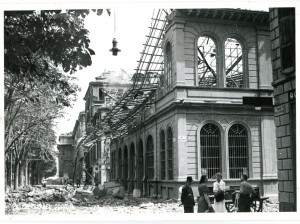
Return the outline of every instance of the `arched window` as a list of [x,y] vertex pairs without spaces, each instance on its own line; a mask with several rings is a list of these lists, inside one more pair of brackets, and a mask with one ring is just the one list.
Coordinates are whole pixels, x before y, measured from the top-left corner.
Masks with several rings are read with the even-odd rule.
[[148,179],[153,179],[154,177],[154,146],[153,139],[151,135],[149,135],[147,140],[146,153],[146,175]]
[[121,179],[122,177],[122,155],[121,148],[119,148],[118,159],[118,178]]
[[168,42],[166,46],[166,56],[165,71],[166,83],[165,81],[166,90],[170,90],[172,86],[173,77],[172,74],[172,48],[170,43]]
[[245,127],[239,124],[234,124],[229,130],[228,134],[229,156],[229,177],[232,178],[239,178],[243,174],[247,174],[248,176],[248,135],[247,131]]
[[226,81],[226,87],[235,88],[241,88],[244,86],[243,55],[242,47],[238,40],[234,38],[227,38],[225,42],[225,61]]
[[165,150],[165,134],[164,130],[161,130],[160,135],[160,141],[161,157],[161,180],[165,180],[166,178],[166,160],[165,155],[166,157]]
[[215,125],[210,123],[203,126],[200,132],[200,140],[201,166],[202,170],[206,173],[208,178],[211,179],[215,174],[216,173],[221,171],[221,152],[220,131],[218,127]]
[[144,155],[143,150],[143,141],[140,139],[139,141],[137,153],[138,153],[138,162],[137,160],[138,167],[137,174],[138,172],[137,177],[137,185],[138,189],[142,190],[143,188],[143,182],[142,182],[144,175],[144,167],[143,163],[144,165],[143,158]]
[[[128,181],[127,180],[128,176],[128,149],[126,145],[124,148],[124,159],[123,163],[124,169],[124,179],[123,177],[124,181]],[[127,188],[127,186],[125,183],[126,186]],[[128,182],[126,182],[124,182],[126,183]]]
[[173,180],[173,135],[171,127],[169,127],[167,133],[167,160],[168,174],[168,178],[169,180]]
[[202,36],[198,38],[197,46],[197,50],[198,64],[197,68],[198,74],[199,86],[206,86],[213,87],[217,85],[217,81],[216,60],[216,47],[215,43],[210,37],[206,36]]
[[135,171],[136,166],[134,158],[135,158],[135,147],[133,142],[131,143],[130,154],[130,176],[129,176],[133,181],[133,179],[135,176]]
[[115,179],[115,152],[111,152],[111,179]]

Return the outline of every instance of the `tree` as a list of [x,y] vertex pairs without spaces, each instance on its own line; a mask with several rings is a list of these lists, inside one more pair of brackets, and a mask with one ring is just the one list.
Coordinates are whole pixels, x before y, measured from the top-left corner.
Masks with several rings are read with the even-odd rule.
[[[52,148],[56,141],[49,142],[49,133],[51,133],[54,119],[62,115],[62,109],[66,106],[71,106],[72,101],[76,98],[76,92],[78,87],[71,82],[73,78],[65,73],[71,74],[82,68],[92,64],[91,55],[96,54],[89,46],[90,41],[88,35],[89,31],[84,28],[84,18],[91,11],[87,10],[68,10],[64,12],[60,10],[46,11],[6,11],[4,14],[4,63],[5,85],[4,104],[5,102],[5,157],[6,161],[10,160],[14,165],[14,188],[17,184],[18,170],[19,165],[33,154],[41,157],[45,162],[53,152]],[[104,10],[91,10],[101,15]],[[55,140],[55,135],[51,135]]]

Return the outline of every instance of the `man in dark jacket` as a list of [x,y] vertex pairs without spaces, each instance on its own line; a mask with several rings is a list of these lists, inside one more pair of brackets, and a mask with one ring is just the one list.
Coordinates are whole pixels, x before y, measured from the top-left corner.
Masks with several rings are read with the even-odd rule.
[[184,207],[184,213],[194,213],[194,208],[195,204],[193,192],[191,186],[191,184],[193,180],[191,176],[188,176],[187,179],[187,183],[183,186],[181,196],[181,201]]
[[238,204],[238,212],[250,212],[251,198],[251,196],[257,196],[256,193],[251,185],[247,182],[248,176],[244,174],[242,175],[241,176],[241,180],[239,196],[240,196]]

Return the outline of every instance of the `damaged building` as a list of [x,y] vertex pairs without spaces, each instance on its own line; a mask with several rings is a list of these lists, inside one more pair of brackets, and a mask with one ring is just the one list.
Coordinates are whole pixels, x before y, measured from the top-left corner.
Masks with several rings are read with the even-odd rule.
[[261,195],[276,196],[278,192],[277,183],[277,168],[273,103],[271,48],[268,12],[233,9],[178,9],[170,11],[159,10],[153,18],[148,37],[134,76],[132,86],[108,113],[99,120],[103,133],[111,137],[110,154],[110,179],[120,182],[136,196],[146,196],[168,198],[179,198],[179,186],[185,183],[187,176],[192,176],[195,181],[193,185],[195,196],[198,194],[197,187],[202,174],[207,174],[209,180],[208,187],[213,186],[215,172],[221,172],[228,188],[239,186],[241,173],[248,174],[250,184],[258,187]]

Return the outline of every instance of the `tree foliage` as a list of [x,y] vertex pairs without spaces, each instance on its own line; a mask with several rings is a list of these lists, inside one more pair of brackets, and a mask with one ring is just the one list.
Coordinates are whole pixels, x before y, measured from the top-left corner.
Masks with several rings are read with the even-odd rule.
[[[7,160],[8,154],[15,167],[14,171],[16,177],[18,165],[29,159],[39,159],[49,166],[45,172],[55,172],[49,161],[53,162],[56,155],[53,149],[56,141],[55,134],[53,130],[54,120],[62,115],[63,108],[71,105],[76,98],[76,93],[79,87],[73,83],[71,74],[84,67],[90,66],[92,62],[91,56],[96,53],[90,48],[89,32],[84,26],[84,19],[90,12],[90,10],[46,10],[42,11],[4,11],[4,60],[5,88],[4,92],[5,114],[5,155]],[[104,10],[91,10],[100,16]]]

